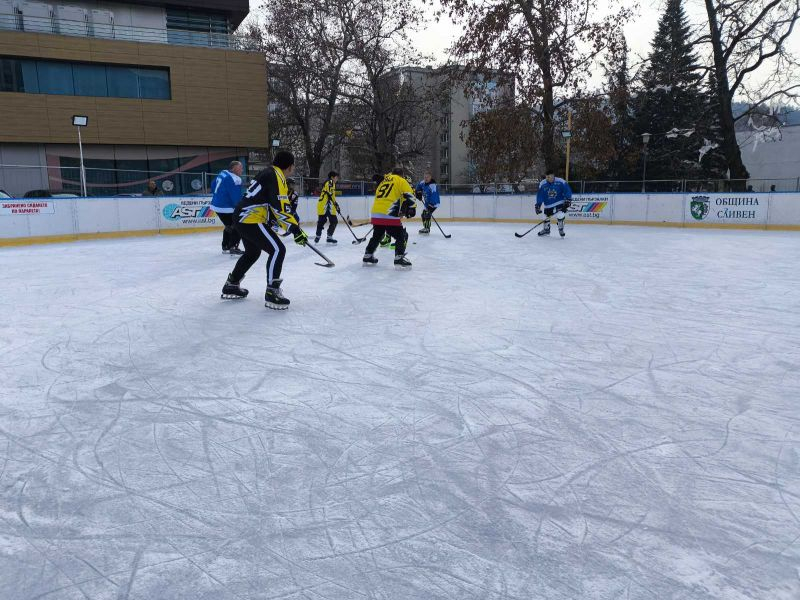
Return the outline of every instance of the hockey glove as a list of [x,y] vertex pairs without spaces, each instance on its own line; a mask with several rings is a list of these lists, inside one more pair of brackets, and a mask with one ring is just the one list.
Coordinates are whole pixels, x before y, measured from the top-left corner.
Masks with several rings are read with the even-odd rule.
[[308,242],[308,236],[305,232],[298,228],[294,233],[294,239],[295,243],[301,246],[305,246]]
[[401,214],[407,218],[413,218],[416,214],[416,206],[414,197],[409,194],[405,194],[401,209]]
[[541,206],[537,204],[536,206],[535,204],[535,211],[537,215],[541,215],[542,211]]

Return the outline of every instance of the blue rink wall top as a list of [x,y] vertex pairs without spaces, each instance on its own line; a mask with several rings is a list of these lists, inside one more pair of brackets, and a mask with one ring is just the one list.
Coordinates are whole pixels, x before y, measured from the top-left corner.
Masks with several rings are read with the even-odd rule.
[[[11,199],[0,200],[0,244],[35,242],[62,239],[201,230],[222,226],[210,207],[210,196],[163,197],[143,197],[73,198]],[[652,225],[687,227],[725,227],[800,230],[800,193],[627,193],[575,195],[568,213],[569,223],[581,223]],[[534,197],[527,195],[454,195],[442,196],[436,219],[538,222],[539,218],[534,211]],[[341,197],[342,213],[354,220],[368,220],[372,196]],[[302,197],[298,209],[302,222],[309,223],[316,221],[316,197]]]

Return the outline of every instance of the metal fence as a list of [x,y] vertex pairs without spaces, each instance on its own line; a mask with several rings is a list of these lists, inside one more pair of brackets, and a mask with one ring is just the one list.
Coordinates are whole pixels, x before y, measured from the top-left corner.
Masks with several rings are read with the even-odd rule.
[[[29,10],[11,13],[0,13],[0,30],[66,35],[67,36],[191,46],[238,49],[237,39],[232,34],[210,31],[192,31],[187,29],[165,28],[153,28],[120,24],[115,22],[110,11],[100,10],[87,11],[83,19],[70,18],[59,13],[65,8],[60,6],[54,11],[39,7],[39,12],[48,14],[35,14]],[[84,10],[76,7],[73,11]]]
[[[90,197],[130,196],[145,195],[149,181],[154,181],[158,189],[158,194],[172,196],[209,195],[216,173],[205,171],[183,171],[179,169],[167,171],[86,168],[87,191]],[[800,192],[800,178],[788,179],[708,180],[590,181],[571,181],[570,185],[575,193],[635,193],[738,192]],[[81,194],[80,169],[76,166],[0,165],[0,189],[13,197],[40,197],[64,195],[76,196]],[[452,185],[440,185],[440,193],[446,195],[469,195],[473,196],[515,194],[532,195],[537,192],[539,183],[535,180],[518,184],[500,183],[476,183]],[[339,196],[369,196],[375,193],[376,184],[370,181],[340,180],[337,185]],[[301,195],[314,196],[320,193],[324,179],[295,177],[297,193]]]

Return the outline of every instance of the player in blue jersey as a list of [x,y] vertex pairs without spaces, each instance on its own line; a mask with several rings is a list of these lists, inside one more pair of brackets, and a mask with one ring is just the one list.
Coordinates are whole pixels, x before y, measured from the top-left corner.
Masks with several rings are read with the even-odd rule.
[[430,171],[424,172],[424,179],[418,183],[415,189],[415,193],[418,199],[423,202],[424,208],[422,215],[423,228],[419,230],[419,234],[430,234],[430,229],[432,216],[435,211],[440,205],[440,198],[437,184]]
[[228,168],[220,173],[213,182],[212,189],[213,194],[211,208],[217,215],[224,226],[222,241],[222,252],[234,255],[242,255],[243,251],[239,249],[240,236],[233,223],[233,212],[242,197],[242,184],[243,164],[238,161],[232,161]]
[[572,191],[568,183],[563,179],[555,177],[553,169],[549,169],[544,180],[540,183],[535,206],[536,213],[540,215],[543,208],[546,219],[543,228],[537,235],[546,236],[550,235],[550,217],[555,214],[560,237],[565,237],[564,225],[566,214],[571,202]]

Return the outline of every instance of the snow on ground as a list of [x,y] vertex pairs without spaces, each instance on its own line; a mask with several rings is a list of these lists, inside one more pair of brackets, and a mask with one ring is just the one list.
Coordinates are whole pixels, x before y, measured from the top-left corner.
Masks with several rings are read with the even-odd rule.
[[218,294],[233,260],[219,253],[218,235],[165,236],[0,250],[0,591],[2,598],[23,599],[650,599],[796,599],[800,596],[800,239],[792,233],[571,226],[566,239],[513,238],[525,225],[444,224],[454,238],[412,236],[413,271],[396,272],[385,249],[376,268],[361,268],[361,252],[340,226],[338,248],[324,248],[337,263],[335,270],[316,268],[312,252],[290,245],[284,276],[292,309],[285,314],[263,308],[263,258],[245,281],[252,296],[243,302],[220,302]]

